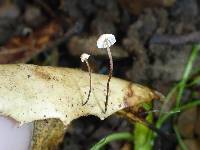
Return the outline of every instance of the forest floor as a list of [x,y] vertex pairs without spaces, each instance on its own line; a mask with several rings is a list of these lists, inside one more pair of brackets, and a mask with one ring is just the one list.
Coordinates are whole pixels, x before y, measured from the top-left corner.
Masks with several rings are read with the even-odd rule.
[[[92,55],[90,62],[93,72],[107,74],[108,58],[107,53],[96,48],[96,41],[101,34],[107,33],[111,33],[115,35],[117,40],[116,45],[111,48],[114,61],[114,69],[113,76],[145,85],[154,89],[167,96],[173,86],[182,81],[185,69],[190,57],[194,45],[200,43],[200,3],[196,0],[156,0],[153,2],[146,0],[136,1],[138,0],[86,0],[82,1],[76,0],[41,0],[17,0],[15,1],[5,0],[0,2],[0,64],[15,63],[28,63],[40,65],[46,65],[68,67],[87,69],[80,61],[80,56],[84,51]],[[71,125],[60,148],[62,150],[84,150],[88,149],[102,138],[112,133],[123,131],[134,132],[134,128],[132,124],[126,120],[116,115],[114,115],[101,122],[97,117],[90,116],[77,119]],[[172,118],[163,124],[160,130],[170,135],[174,135],[173,124],[176,125],[185,144],[192,150],[196,150],[200,144],[200,108],[195,106],[177,114],[176,119]],[[200,99],[200,60],[198,57],[190,69],[191,75],[187,82],[188,83],[196,82],[185,89],[181,97],[181,103],[187,103],[194,99]],[[178,149],[176,137],[174,142],[168,141],[158,136],[155,140],[154,149],[160,149],[165,150]],[[129,142],[119,141],[108,145],[105,149],[124,150],[132,149]],[[167,105],[166,110],[170,110],[177,97],[173,96],[170,105]],[[154,117],[155,123],[157,118],[157,113]]]

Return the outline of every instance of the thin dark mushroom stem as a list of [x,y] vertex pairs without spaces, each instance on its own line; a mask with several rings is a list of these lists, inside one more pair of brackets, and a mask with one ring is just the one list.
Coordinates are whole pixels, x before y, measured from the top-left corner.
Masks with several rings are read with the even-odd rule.
[[83,105],[84,107],[85,103],[86,105],[89,100],[91,92],[91,83],[92,85],[91,80],[91,69],[89,64],[87,60],[85,60],[85,62],[87,66],[89,74],[89,79],[90,77],[89,81],[90,79],[90,85],[88,94],[87,99],[83,104],[82,102],[82,107]]
[[[110,85],[110,81],[112,77],[113,67],[113,61],[111,52],[109,46],[108,47],[107,45],[107,50],[109,58],[110,63],[109,64],[109,74],[107,84],[107,89],[106,98],[105,105],[105,109],[104,114],[107,110],[107,108],[109,96]],[[108,39],[106,42],[107,44],[108,45],[108,41],[109,43]]]

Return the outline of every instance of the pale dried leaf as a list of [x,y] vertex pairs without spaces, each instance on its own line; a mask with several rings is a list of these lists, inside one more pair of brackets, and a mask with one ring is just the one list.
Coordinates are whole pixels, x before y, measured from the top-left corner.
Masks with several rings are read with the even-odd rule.
[[107,76],[95,74],[92,74],[92,90],[90,100],[86,105],[82,106],[82,101],[86,101],[89,88],[89,77],[88,72],[84,72],[76,69],[49,67],[44,67],[33,65],[19,64],[21,65],[0,65],[0,114],[3,115],[9,116],[20,122],[21,124],[31,122],[37,120],[41,120],[49,118],[57,118],[63,121],[64,125],[68,125],[72,120],[81,117],[79,116],[95,115],[102,119],[107,117],[121,109],[132,106],[136,106],[141,103],[148,102],[155,98],[158,98],[157,94],[153,91],[141,85],[135,84],[116,78],[112,78],[110,84],[110,91],[108,109],[106,113],[103,113],[106,94],[106,88]]

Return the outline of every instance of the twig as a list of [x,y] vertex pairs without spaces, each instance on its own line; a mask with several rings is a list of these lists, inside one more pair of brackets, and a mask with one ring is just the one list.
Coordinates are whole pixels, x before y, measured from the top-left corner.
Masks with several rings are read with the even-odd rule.
[[199,43],[200,41],[200,32],[196,31],[198,32],[195,32],[183,35],[157,35],[157,34],[153,36],[150,40],[150,44],[162,44],[177,45],[190,44],[195,43]]
[[43,1],[41,0],[34,0],[34,1],[38,6],[39,4],[39,8],[40,7],[46,11],[51,17],[55,18],[56,16],[52,9]]
[[72,38],[72,36],[80,33],[81,32],[82,32],[83,27],[83,23],[81,22],[77,22],[74,26],[65,33],[64,36],[49,44],[44,48],[45,49],[41,51],[45,51],[49,49],[53,49],[60,45],[60,44],[68,41],[71,36]]

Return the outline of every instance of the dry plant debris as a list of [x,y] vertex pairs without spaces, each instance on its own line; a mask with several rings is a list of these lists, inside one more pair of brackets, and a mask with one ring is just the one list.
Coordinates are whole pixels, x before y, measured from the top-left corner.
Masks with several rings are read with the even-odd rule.
[[0,47],[0,62],[1,64],[14,63],[22,63],[26,62],[31,59],[34,55],[36,55],[41,52],[45,50],[45,47],[53,41],[55,40],[55,38],[59,36],[59,33],[61,33],[61,28],[58,22],[54,21],[51,22],[45,25],[36,31],[30,32],[30,35],[27,37],[16,36],[10,39],[4,46]]
[[134,15],[138,15],[146,8],[164,7],[168,7],[172,6],[175,2],[177,0],[153,0],[155,1],[147,0],[139,0],[141,1],[135,0],[120,0],[120,4],[132,14]]
[[87,98],[87,92],[89,88],[88,81],[88,73],[75,69],[64,68],[48,67],[43,67],[34,65],[20,64],[13,65],[0,65],[0,114],[3,115],[12,117],[21,124],[31,122],[37,120],[42,120],[50,118],[56,118],[61,120],[66,127],[73,119],[79,118],[81,116],[93,115],[98,116],[101,120],[124,108],[133,106],[137,106],[143,103],[153,101],[151,100],[160,98],[156,92],[146,87],[123,80],[115,78],[112,79],[110,83],[110,99],[106,113],[103,114],[106,91],[107,76],[95,74],[92,74],[93,78],[92,93],[91,91],[90,101],[85,105],[83,107],[81,102]]

